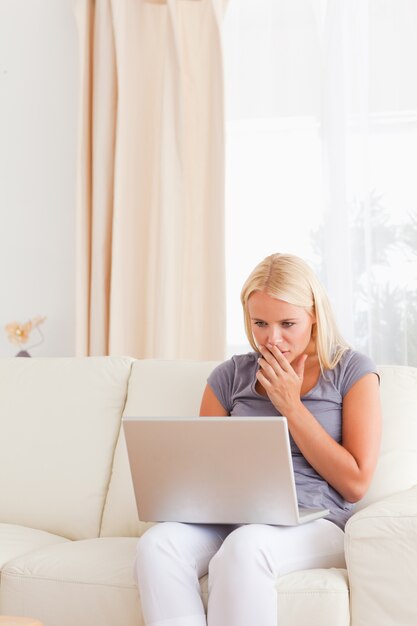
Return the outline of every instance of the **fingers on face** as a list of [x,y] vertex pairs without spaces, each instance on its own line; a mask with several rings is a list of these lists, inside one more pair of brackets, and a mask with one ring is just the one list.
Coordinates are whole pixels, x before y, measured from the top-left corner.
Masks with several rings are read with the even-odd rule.
[[259,370],[256,374],[256,376],[258,380],[265,389],[269,388],[271,386],[271,382],[268,379],[264,374],[262,370]]
[[287,360],[278,348],[275,346],[268,347],[262,346],[260,350],[263,358],[267,361],[277,374],[283,370],[288,372],[288,366],[289,364]]
[[259,359],[260,370],[264,377],[268,379],[268,380],[272,380],[273,377],[276,376],[276,372],[274,368],[263,358]]

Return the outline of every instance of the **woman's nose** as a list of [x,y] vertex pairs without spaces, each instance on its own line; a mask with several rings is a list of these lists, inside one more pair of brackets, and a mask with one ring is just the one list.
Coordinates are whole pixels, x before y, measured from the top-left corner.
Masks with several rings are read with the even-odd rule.
[[279,329],[273,328],[271,328],[269,333],[268,334],[268,343],[273,344],[271,345],[276,345],[282,342],[281,334]]

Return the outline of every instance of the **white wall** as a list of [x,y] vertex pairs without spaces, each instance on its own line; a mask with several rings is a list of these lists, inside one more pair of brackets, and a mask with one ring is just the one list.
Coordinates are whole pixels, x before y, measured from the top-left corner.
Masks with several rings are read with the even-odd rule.
[[[48,317],[42,327],[45,337],[44,343],[32,351],[32,356],[69,356],[75,353],[75,175],[77,104],[77,31],[72,8],[73,0],[0,0],[0,356],[13,356],[17,350],[8,342],[4,327],[6,323],[16,320],[23,322],[37,315]],[[32,339],[38,338],[35,330]]]

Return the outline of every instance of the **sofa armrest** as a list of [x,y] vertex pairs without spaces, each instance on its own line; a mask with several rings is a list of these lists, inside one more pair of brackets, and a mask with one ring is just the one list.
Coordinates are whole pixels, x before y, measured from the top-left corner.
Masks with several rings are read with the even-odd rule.
[[352,516],[346,525],[345,548],[350,588],[351,614],[351,626],[412,626],[417,624],[417,603],[415,597],[417,581],[417,485],[410,489],[393,495],[370,505]]

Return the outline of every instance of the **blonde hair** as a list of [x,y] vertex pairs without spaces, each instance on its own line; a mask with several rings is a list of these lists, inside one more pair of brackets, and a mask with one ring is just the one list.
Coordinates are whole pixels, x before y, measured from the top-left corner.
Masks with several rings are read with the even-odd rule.
[[311,315],[315,315],[315,325],[312,333],[321,369],[334,369],[344,353],[349,347],[338,330],[327,294],[316,276],[307,263],[297,256],[277,253],[269,256],[256,266],[245,282],[241,292],[241,300],[244,312],[246,334],[250,344],[254,350],[259,351],[253,336],[251,321],[248,310],[248,299],[254,291],[261,291],[273,297],[303,308]]

